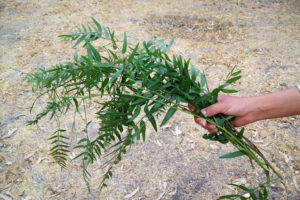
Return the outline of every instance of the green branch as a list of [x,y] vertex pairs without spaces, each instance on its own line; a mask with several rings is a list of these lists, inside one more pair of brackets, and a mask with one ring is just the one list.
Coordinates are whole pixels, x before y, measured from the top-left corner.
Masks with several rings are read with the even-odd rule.
[[[269,182],[270,172],[274,172],[279,178],[280,175],[251,141],[243,136],[244,128],[237,132],[230,122],[231,116],[218,115],[208,118],[203,116],[200,111],[205,108],[217,102],[219,92],[233,93],[238,91],[226,88],[241,78],[240,71],[235,71],[235,66],[230,72],[225,83],[210,91],[204,73],[200,73],[190,63],[190,59],[186,60],[179,56],[170,56],[166,53],[171,47],[174,41],[173,39],[168,45],[164,40],[151,39],[135,45],[128,42],[126,32],[122,41],[115,37],[115,32],[99,24],[93,17],[93,24],[76,29],[70,34],[60,35],[60,37],[75,42],[74,48],[81,44],[86,50],[86,54],[79,56],[75,50],[73,62],[55,65],[48,69],[39,69],[34,73],[26,75],[27,81],[33,84],[33,92],[40,92],[32,104],[31,111],[36,101],[46,94],[50,94],[43,112],[37,114],[34,120],[27,124],[37,124],[41,118],[46,117],[50,112],[50,119],[66,115],[70,107],[74,108],[74,121],[77,112],[83,118],[85,126],[83,127],[84,137],[78,139],[77,144],[71,151],[68,145],[67,138],[62,134],[66,131],[59,129],[51,138],[53,146],[51,152],[57,156],[53,158],[60,164],[65,167],[65,162],[68,158],[67,154],[75,149],[79,149],[80,153],[73,160],[81,159],[81,166],[84,179],[89,188],[89,180],[92,175],[88,172],[87,167],[98,159],[108,159],[103,166],[109,166],[108,170],[104,173],[100,188],[106,187],[106,180],[112,177],[113,166],[119,162],[124,154],[130,149],[135,140],[146,139],[146,127],[145,120],[149,121],[153,128],[157,131],[157,117],[164,114],[161,126],[168,122],[174,115],[178,111],[204,119],[218,128],[218,132],[211,134],[205,134],[203,138],[225,144],[229,142],[240,151],[224,155],[223,158],[232,158],[243,155],[249,156],[250,162],[255,161],[264,171]],[[86,98],[92,101],[96,98],[103,98],[98,103],[100,107],[95,115],[100,126],[97,138],[92,141],[88,136],[88,126],[91,121],[87,121]],[[98,46],[93,46],[93,42],[98,39],[107,40],[106,44]],[[195,112],[189,111],[185,104],[192,103],[195,107]],[[79,112],[83,105],[84,116]],[[102,56],[98,49],[105,50]]]

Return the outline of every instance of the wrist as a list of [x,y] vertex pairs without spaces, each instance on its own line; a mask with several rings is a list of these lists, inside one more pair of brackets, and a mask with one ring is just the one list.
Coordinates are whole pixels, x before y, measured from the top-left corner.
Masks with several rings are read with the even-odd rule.
[[251,120],[249,121],[253,122],[266,119],[268,118],[267,116],[270,110],[272,110],[272,104],[268,101],[266,96],[262,95],[263,96],[258,96],[250,97],[248,98],[249,112],[249,117]]

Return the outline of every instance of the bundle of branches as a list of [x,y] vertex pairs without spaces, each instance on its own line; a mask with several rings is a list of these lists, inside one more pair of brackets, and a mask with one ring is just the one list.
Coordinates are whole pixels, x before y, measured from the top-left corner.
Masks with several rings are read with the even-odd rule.
[[[107,96],[106,100],[98,101],[100,108],[95,115],[101,121],[97,139],[92,140],[88,137],[87,128],[90,122],[86,120],[85,137],[80,139],[74,148],[70,148],[69,139],[64,133],[66,131],[60,128],[51,135],[50,139],[53,146],[50,151],[55,161],[64,168],[67,160],[67,154],[74,149],[82,150],[74,159],[80,159],[85,181],[89,182],[90,175],[87,169],[88,165],[103,157],[108,158],[104,165],[107,169],[100,187],[106,186],[105,180],[112,177],[112,166],[118,163],[122,157],[135,141],[141,139],[145,141],[146,135],[147,121],[157,131],[157,118],[164,113],[164,117],[160,125],[163,126],[178,111],[193,115],[204,119],[218,128],[218,132],[211,134],[205,134],[203,138],[225,144],[229,142],[237,148],[236,152],[226,154],[221,158],[231,158],[241,156],[247,156],[252,161],[256,162],[265,172],[268,182],[270,181],[270,170],[280,177],[258,148],[248,139],[243,134],[245,129],[238,130],[231,125],[232,116],[225,116],[221,114],[207,118],[200,113],[201,109],[217,102],[219,92],[228,93],[234,93],[238,91],[226,88],[241,78],[241,71],[235,71],[235,68],[230,72],[225,83],[210,91],[208,89],[205,75],[196,70],[194,66],[180,56],[171,56],[166,53],[171,47],[174,40],[167,44],[162,40],[154,38],[135,45],[129,44],[125,33],[122,41],[115,37],[115,32],[99,24],[93,17],[93,25],[84,26],[66,35],[59,35],[64,39],[74,41],[74,47],[82,43],[88,54],[80,56],[75,52],[73,61],[56,65],[48,69],[38,68],[36,72],[28,75],[27,80],[32,83],[34,92],[39,92],[38,99],[46,95],[49,101],[43,111],[36,115],[35,119],[27,124],[37,124],[39,120],[47,115],[52,119],[59,121],[59,117],[68,112],[70,107],[74,106],[75,113],[79,113],[81,105],[86,113],[86,99],[96,99]],[[101,38],[101,46],[95,47],[92,42]],[[195,106],[195,112],[190,112],[187,107],[187,103]],[[81,115],[86,119],[86,115]]]

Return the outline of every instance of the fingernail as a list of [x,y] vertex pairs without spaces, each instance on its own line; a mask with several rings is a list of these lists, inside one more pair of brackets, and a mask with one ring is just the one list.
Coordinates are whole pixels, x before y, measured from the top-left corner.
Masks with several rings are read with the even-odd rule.
[[206,126],[207,123],[205,119],[204,121],[203,118],[200,122],[200,123],[203,127]]
[[209,124],[209,128],[212,129],[216,129],[216,126],[211,124]]
[[200,111],[202,112],[200,113],[202,113],[205,117],[207,113],[205,109],[204,109]]

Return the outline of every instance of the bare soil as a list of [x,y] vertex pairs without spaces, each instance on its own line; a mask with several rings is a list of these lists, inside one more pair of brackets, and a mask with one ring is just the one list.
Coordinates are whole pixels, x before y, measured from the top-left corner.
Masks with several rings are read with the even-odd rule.
[[[74,51],[70,43],[60,40],[57,35],[67,33],[83,24],[91,23],[91,15],[102,24],[115,29],[120,36],[126,31],[131,43],[149,39],[152,35],[168,39],[177,38],[171,52],[192,59],[193,64],[207,75],[210,88],[216,87],[235,64],[242,72],[243,77],[234,87],[240,96],[262,94],[292,87],[300,81],[300,2],[296,0],[217,0],[205,0],[201,1],[191,0],[87,0],[83,1],[73,0],[0,0],[0,44],[1,48],[0,73],[0,199],[125,199],[172,199],[176,200],[189,199],[215,199],[220,195],[236,193],[227,183],[236,183],[254,187],[266,179],[259,168],[252,170],[247,158],[220,161],[219,156],[234,150],[230,145],[223,145],[204,140],[201,136],[207,132],[194,123],[192,117],[179,113],[163,128],[156,132],[149,128],[146,142],[137,142],[120,164],[113,169],[114,175],[100,195],[98,188],[102,173],[97,162],[90,170],[93,175],[91,182],[91,190],[89,194],[82,178],[79,163],[73,161],[66,170],[61,171],[59,167],[48,154],[50,145],[47,139],[54,129],[53,124],[46,119],[37,126],[26,126],[26,121],[32,119],[34,115],[29,113],[29,109],[36,95],[31,92],[31,86],[23,81],[26,73],[33,72],[36,67],[48,67],[59,62],[71,60]],[[246,135],[261,149],[276,168],[282,173],[286,189],[280,184],[273,184],[269,189],[270,199],[300,199],[300,116],[262,121],[246,126]],[[63,125],[70,131],[70,116],[66,116]],[[91,132],[95,131],[96,126],[90,128]]]

